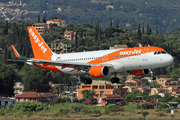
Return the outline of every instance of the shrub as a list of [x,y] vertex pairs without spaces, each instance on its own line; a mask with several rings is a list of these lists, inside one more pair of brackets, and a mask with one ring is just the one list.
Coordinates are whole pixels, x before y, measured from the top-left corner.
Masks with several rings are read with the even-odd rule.
[[84,103],[86,99],[84,98],[83,98],[79,100],[79,103]]
[[73,98],[73,103],[78,103],[78,99],[77,98]]
[[142,114],[144,117],[144,118],[150,113],[148,112],[142,112]]
[[0,116],[3,116],[4,114],[4,110],[0,110]]
[[106,106],[106,111],[104,112],[108,113],[113,112],[125,111],[125,108],[119,106],[114,104],[113,104]]
[[167,104],[163,104],[157,107],[158,110],[162,110],[163,108],[167,108],[168,107]]
[[85,100],[84,104],[87,105],[91,105],[92,103],[92,101],[87,99],[88,100]]

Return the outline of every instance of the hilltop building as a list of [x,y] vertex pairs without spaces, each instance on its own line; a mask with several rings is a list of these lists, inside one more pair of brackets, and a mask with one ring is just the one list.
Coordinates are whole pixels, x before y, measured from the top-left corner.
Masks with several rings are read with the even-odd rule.
[[43,23],[34,23],[33,26],[35,27],[39,34],[49,33],[50,29],[51,31],[51,26],[49,24]]
[[65,21],[61,19],[51,19],[53,20],[48,20],[45,22],[49,25],[50,24],[57,24],[57,26],[66,27],[66,21]]

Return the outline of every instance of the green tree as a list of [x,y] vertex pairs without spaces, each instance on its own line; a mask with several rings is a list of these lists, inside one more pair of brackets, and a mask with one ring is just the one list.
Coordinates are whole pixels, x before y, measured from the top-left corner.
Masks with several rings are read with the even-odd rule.
[[149,35],[150,35],[150,30],[149,23],[147,23],[146,34]]
[[78,30],[75,35],[75,47],[77,50],[78,46]]
[[35,68],[37,67],[32,67],[25,75],[25,77],[23,79],[23,83],[26,91],[35,91],[35,90],[39,92],[48,92],[50,90],[49,81],[50,81],[52,77],[49,71],[43,69]]
[[93,104],[96,104],[97,103],[97,99],[94,97],[98,97],[97,93],[96,95],[95,92],[92,90],[84,90],[81,92],[83,95],[83,100],[91,100]]
[[8,33],[8,21],[6,19],[6,21],[5,28],[4,26],[2,33],[4,34],[2,35],[7,35]]
[[142,35],[140,28],[141,30],[140,23],[138,23],[138,28],[137,35],[137,39],[141,39],[141,33]]
[[1,67],[0,72],[0,93],[6,93],[10,96],[13,96],[14,92],[13,85],[14,87],[14,82],[16,78],[16,74],[15,71],[14,71],[12,66],[9,66],[2,63],[0,63],[0,69]]
[[38,13],[38,23],[40,23],[40,15]]
[[110,26],[112,26],[112,20],[110,20]]
[[42,20],[43,23],[46,23],[46,20],[45,15]]
[[145,112],[147,111],[143,112],[142,113],[142,114],[145,120],[145,118],[148,114],[149,116],[149,112]]

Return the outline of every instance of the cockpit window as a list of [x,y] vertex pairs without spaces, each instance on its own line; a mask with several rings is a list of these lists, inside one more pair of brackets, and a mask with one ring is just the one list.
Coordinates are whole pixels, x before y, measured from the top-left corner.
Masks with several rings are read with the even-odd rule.
[[155,54],[153,55],[163,54],[167,54],[167,52],[165,51],[157,51],[153,53]]

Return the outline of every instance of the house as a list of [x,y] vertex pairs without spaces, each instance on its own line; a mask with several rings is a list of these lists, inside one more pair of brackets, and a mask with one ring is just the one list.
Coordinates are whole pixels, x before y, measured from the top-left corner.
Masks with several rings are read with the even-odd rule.
[[170,93],[175,94],[180,94],[180,86],[168,86],[170,87],[166,87]]
[[149,94],[154,95],[155,95],[159,93],[169,93],[169,90],[165,88],[151,88],[151,93]]
[[38,92],[25,92],[19,95],[15,96],[17,104],[18,103],[23,102],[27,102],[34,101],[46,103],[46,104],[51,105],[55,104],[55,101],[58,96],[50,92],[40,92],[42,93]]
[[132,83],[136,85],[137,86],[144,86],[143,81],[142,81],[135,76],[127,76],[127,81],[126,79],[125,83],[127,86]]
[[113,104],[122,105],[120,106],[124,105],[124,99],[120,96],[122,95],[116,94],[103,94],[101,97],[101,102],[102,106],[105,106],[109,104]]
[[175,81],[171,78],[160,78],[156,80],[156,82],[164,87],[172,86],[176,86],[177,85],[177,81]]
[[96,93],[95,94],[99,95],[97,96],[98,100],[98,103],[101,104],[102,100],[101,102],[101,98],[103,94],[108,95],[118,94],[122,97],[125,97],[127,94],[127,88],[122,88],[121,84],[113,84],[109,81],[105,80],[107,81],[101,81],[93,80],[92,84],[86,84],[76,85],[77,95],[78,98],[82,98],[83,96],[82,91],[85,90],[92,90]]
[[134,92],[136,89],[137,91],[139,87],[137,86],[125,86],[122,88],[126,88],[127,90],[127,92]]
[[156,100],[152,100],[148,101],[152,103],[153,105],[154,103],[154,108],[156,108],[163,103],[159,102],[158,103],[158,99]]
[[51,25],[44,23],[34,23],[33,26],[35,27],[39,34],[49,33],[49,32],[51,29]]
[[[154,104],[150,102],[140,102],[140,106],[145,105],[143,104],[148,104],[149,106],[149,108],[154,108]],[[146,109],[148,109],[147,107]]]
[[147,91],[146,92],[150,93],[151,91],[150,87],[139,87],[137,90],[143,93],[143,92]]
[[0,97],[0,109],[5,109],[7,104],[8,105],[10,106],[10,108],[14,107],[14,106],[16,103],[16,98],[4,97]]
[[75,38],[75,36],[76,32],[71,31],[67,31],[67,29],[64,33],[64,38],[68,40],[74,40]]
[[48,20],[45,22],[49,25],[50,24],[57,24],[57,26],[66,27],[66,21],[65,21],[61,19],[51,19],[53,20]]
[[20,82],[16,82],[13,88],[14,88],[14,92],[15,96],[23,93],[24,87],[24,85]]

